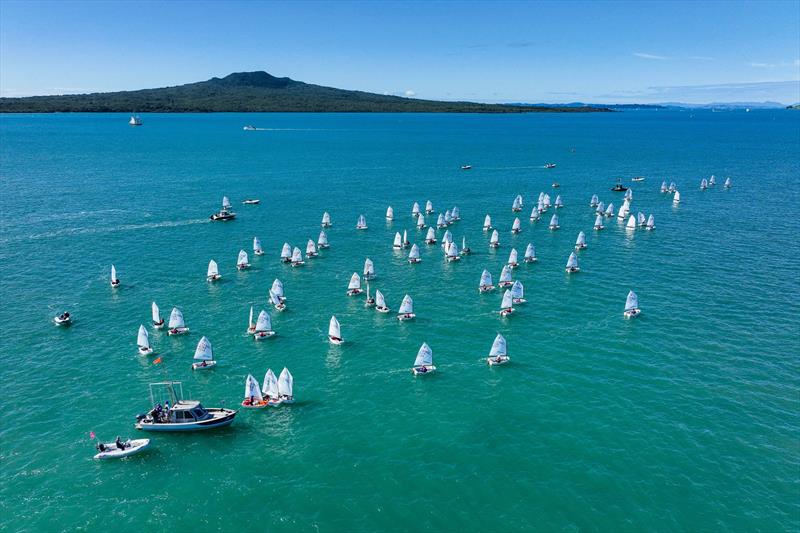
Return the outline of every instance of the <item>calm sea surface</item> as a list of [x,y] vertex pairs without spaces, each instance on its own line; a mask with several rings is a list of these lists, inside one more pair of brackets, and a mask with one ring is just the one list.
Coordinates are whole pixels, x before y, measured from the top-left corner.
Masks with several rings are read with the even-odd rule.
[[[124,114],[0,116],[1,275],[0,340],[0,529],[119,531],[265,530],[270,532],[407,531],[783,531],[800,529],[800,249],[796,237],[800,200],[800,112],[780,111],[724,112],[649,111],[600,114],[463,115],[297,114],[142,115],[144,126],[131,129]],[[230,428],[204,434],[142,434],[133,429],[134,417],[149,408],[148,384],[168,378],[183,381],[186,395],[210,406],[239,406],[248,372],[258,377],[286,366],[294,374],[296,405],[241,413]],[[458,243],[465,236],[474,253],[456,264],[445,264],[440,246],[426,246],[410,215],[412,203],[430,199],[438,213],[457,204],[463,219],[450,228]],[[516,269],[529,301],[510,319],[499,318],[500,292],[480,295],[476,287],[484,267],[497,279],[512,247],[523,253],[528,241],[535,244],[539,262]],[[633,210],[655,215],[657,230],[627,233],[614,218],[603,232],[592,232],[591,194],[618,207],[623,197],[609,190],[617,177],[647,176],[633,186]],[[378,287],[395,310],[406,292],[414,298],[417,320],[403,324],[344,295],[351,273],[362,270],[365,256],[374,260]],[[164,363],[136,355],[136,328],[149,322],[152,300],[166,313],[180,306],[192,333],[182,338],[151,330],[151,341]],[[331,213],[330,248],[298,270],[278,263],[281,245],[316,239],[323,211]],[[90,431],[107,441],[117,436],[152,437],[152,450],[121,462],[94,462]],[[562,195],[561,230],[547,231],[552,209],[536,224],[527,219],[540,190]],[[277,338],[259,344],[245,336],[249,306],[270,309]],[[219,366],[198,375],[189,366],[201,335],[211,339]],[[413,266],[391,248],[393,234],[405,229],[422,250],[422,264]],[[439,373],[414,379],[409,369],[423,340],[431,346]],[[497,332],[506,336],[512,361],[504,367],[486,367],[485,358]],[[266,251],[246,273],[234,269],[239,249],[250,251],[253,236],[259,236]],[[284,282],[289,308],[281,314],[267,307],[267,290],[276,276]],[[588,249],[579,253],[581,273],[567,276],[564,267],[580,229],[587,232]],[[211,223],[207,218],[228,194],[240,216],[232,223]],[[623,320],[622,311],[628,290],[637,291],[644,314],[637,320]],[[331,313],[339,317],[347,344],[330,347],[325,336]],[[488,212],[500,231],[502,248],[491,250],[480,226]],[[521,235],[511,236],[512,202],[517,193],[525,198]],[[663,179],[676,182],[684,200],[677,208],[658,190]],[[207,262],[216,258],[224,280],[211,286],[205,280]],[[71,328],[56,328],[51,317],[67,308],[75,318]],[[113,292],[108,283],[110,264],[115,263],[123,287]],[[716,174],[718,186],[701,192],[700,179]],[[368,231],[353,229],[360,213],[367,217]],[[247,196],[262,199],[260,206],[240,205]],[[394,223],[383,220],[388,205],[396,210]],[[243,132],[246,123],[268,131]]]

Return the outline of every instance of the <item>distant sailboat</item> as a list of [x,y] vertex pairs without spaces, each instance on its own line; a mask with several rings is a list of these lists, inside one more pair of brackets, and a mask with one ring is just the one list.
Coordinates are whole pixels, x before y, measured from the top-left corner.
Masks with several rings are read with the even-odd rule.
[[549,225],[549,229],[554,230],[556,230],[560,228],[558,216],[555,214],[552,215]]
[[426,206],[425,210],[426,214],[430,214],[434,213],[434,211],[432,203],[429,199],[426,203]]
[[140,325],[138,332],[137,339],[138,351],[140,355],[149,355],[153,353],[153,350],[150,345],[149,340],[149,335],[147,331],[143,325]]
[[387,207],[387,208],[385,217],[387,221],[392,221],[394,217],[394,214],[393,209],[391,206]]
[[677,205],[679,204],[681,200],[680,196],[680,192],[676,190],[673,197],[673,204]]
[[513,285],[512,273],[512,269],[508,265],[504,265],[501,272],[498,284],[501,287],[507,287]]
[[512,211],[517,212],[521,211],[523,206],[523,200],[521,195],[517,195],[512,204]]
[[278,279],[276,278],[273,282],[270,289],[274,294],[280,302],[285,302],[286,300],[283,283]]
[[410,242],[408,238],[407,231],[408,230],[404,230],[403,235],[402,244],[403,248],[405,248],[409,247],[411,243]]
[[396,232],[394,239],[393,246],[394,249],[401,249],[403,248],[402,243],[402,237],[400,233]]
[[131,126],[141,126],[142,122],[139,116],[134,113],[132,113],[128,123]]
[[604,215],[609,218],[612,218],[614,215],[614,207],[613,203],[609,203],[605,210]]
[[268,403],[264,399],[258,381],[250,374],[246,377],[244,398],[240,405],[244,408],[250,408],[250,409],[267,407]]
[[420,252],[419,248],[417,244],[413,244],[409,253],[408,258],[408,262],[412,264],[420,263],[421,261],[420,256]]
[[254,255],[259,256],[264,255],[264,252],[259,238],[258,237],[254,237],[253,242],[253,251]]
[[537,262],[537,259],[534,245],[532,243],[528,243],[525,251],[524,258],[524,263],[530,263]]
[[603,202],[599,202],[595,211],[596,214],[600,215],[604,215],[605,211],[605,206]]
[[655,229],[655,227],[654,216],[651,214],[648,218],[646,225],[646,230],[651,231]]
[[115,266],[112,263],[111,267],[110,284],[112,288],[116,288],[120,286],[121,282],[117,276],[117,274]]
[[511,290],[513,302],[515,304],[522,304],[526,303],[526,299],[524,297],[524,287],[520,280],[516,280],[512,286]]
[[519,234],[521,231],[521,223],[519,218],[515,218],[512,224],[512,228],[511,230],[512,234]]
[[500,316],[507,316],[511,315],[514,311],[513,306],[513,299],[511,291],[507,289],[504,293],[503,298],[501,303],[501,307]]
[[363,214],[359,215],[356,227],[357,230],[366,230],[367,226],[365,218]]
[[563,208],[563,202],[560,195],[557,195],[557,196],[554,203],[554,207],[558,209],[559,208]]
[[460,220],[460,211],[458,207],[454,206],[451,211],[451,215],[453,222],[456,222]]
[[465,255],[469,255],[471,254],[471,250],[466,244],[466,236],[462,237],[462,247],[460,253],[462,256]]
[[446,250],[445,257],[446,262],[455,262],[460,260],[459,250],[455,242],[450,242]]
[[483,226],[483,231],[487,232],[488,231],[492,229],[491,219],[490,215],[486,214]]
[[618,212],[617,216],[619,221],[623,221],[627,218],[629,213],[630,213],[630,204],[628,200],[624,200],[622,206]]
[[366,258],[364,263],[363,272],[363,279],[366,281],[372,280],[376,278],[374,266],[373,262],[370,258]]
[[165,323],[163,319],[160,315],[160,311],[158,306],[157,306],[156,302],[152,302],[151,306],[152,318],[152,326],[156,329],[160,329],[164,327]]
[[426,228],[425,218],[423,214],[421,213],[420,213],[417,218],[417,223],[416,225],[419,230]]
[[189,333],[189,328],[185,324],[184,317],[181,311],[177,308],[173,308],[170,315],[168,326],[168,335],[180,335]]
[[217,281],[221,279],[216,261],[210,260],[207,271],[207,282],[213,282]]
[[662,181],[662,183],[660,187],[660,193],[662,193],[663,194],[668,192],[668,188],[666,182],[667,181]]
[[272,289],[268,290],[269,298],[270,303],[274,306],[277,311],[285,311],[286,307],[285,301],[274,293]]
[[247,334],[252,335],[256,330],[256,326],[253,319],[254,319],[254,309],[252,305],[250,306],[248,322]]
[[277,381],[280,403],[283,404],[289,404],[294,403],[293,394],[293,377],[287,368],[284,367],[278,378],[278,383]]
[[636,217],[635,215],[630,215],[627,222],[626,227],[627,230],[635,230],[637,226],[637,222]]
[[732,187],[732,183],[730,178],[729,177],[725,180],[724,184],[724,188],[728,189]]
[[487,362],[490,366],[499,365],[507,363],[510,359],[507,354],[507,345],[506,340],[502,335],[498,333],[493,343],[488,357],[487,358]]
[[565,269],[567,273],[576,273],[580,271],[576,254],[572,252],[569,257]]
[[265,375],[261,391],[266,402],[270,405],[278,405],[281,403],[278,385],[278,379],[270,368],[268,369]]
[[624,312],[624,318],[632,318],[637,316],[642,313],[639,307],[638,296],[633,291],[629,291],[626,301]]
[[397,316],[397,320],[404,321],[410,320],[415,318],[413,306],[413,300],[407,293],[402,300]]
[[494,290],[493,280],[490,272],[484,269],[481,276],[479,284],[479,292],[481,293],[488,292]]
[[582,250],[587,248],[586,239],[585,233],[582,231],[580,231],[576,240],[575,247],[576,250]]
[[497,230],[493,230],[493,232],[490,238],[489,246],[493,248],[497,248],[500,246],[499,239],[499,234]]
[[332,316],[330,320],[329,325],[328,335],[330,343],[337,345],[341,345],[344,341],[341,334],[341,329],[340,324],[336,317]]
[[294,247],[292,252],[291,263],[291,267],[297,267],[305,265],[305,263],[303,259],[301,250],[297,247]]
[[411,211],[412,217],[417,218],[420,213],[420,207],[418,203],[414,202],[413,206]]
[[709,179],[708,180],[708,186],[711,187],[715,186],[716,184],[716,179],[714,175],[711,175]]
[[203,370],[215,367],[217,363],[214,359],[212,347],[210,342],[204,335],[198,343],[194,356],[195,363],[192,364],[192,370]]
[[313,258],[318,256],[317,248],[315,243],[314,243],[313,239],[309,239],[307,242],[306,251],[306,258]]
[[248,269],[251,265],[250,266],[248,255],[246,251],[240,249],[237,259],[237,265],[236,263],[237,270],[244,270]]
[[672,193],[676,192],[677,188],[675,183],[676,182],[672,181],[669,186],[668,189],[668,193]]
[[598,205],[599,201],[598,196],[595,194],[593,194],[590,200],[590,207],[595,207]]
[[332,226],[331,218],[328,212],[326,212],[328,211],[324,212],[322,218],[321,225],[323,228],[327,228]]
[[598,231],[603,230],[605,226],[603,224],[603,219],[602,215],[597,214],[594,224],[593,229]]
[[427,233],[425,240],[426,245],[427,244],[436,244],[437,240],[436,237],[435,229],[433,227],[429,227]]
[[442,242],[442,249],[446,252],[447,249],[449,245],[449,243],[453,242],[453,238],[452,233],[448,230],[447,229],[443,235]]
[[259,314],[255,327],[254,336],[253,334],[255,340],[261,340],[273,337],[275,333],[272,328],[271,317],[264,309]]
[[437,223],[436,224],[437,228],[441,229],[446,228],[448,224],[445,220],[444,214],[440,213],[437,219]]
[[637,217],[637,222],[638,226],[642,227],[646,226],[646,217],[643,212],[638,212]]
[[700,183],[700,189],[702,190],[706,190],[708,187],[708,182],[706,178],[703,178]]
[[281,262],[286,263],[290,263],[292,255],[292,248],[289,243],[284,243],[282,247],[281,256]]
[[422,375],[436,372],[436,366],[433,365],[433,355],[431,349],[427,343],[423,343],[418,352],[412,368],[412,373],[415,375]]
[[376,304],[376,311],[383,313],[387,313],[391,311],[386,304],[384,295],[382,294],[380,290],[376,290],[375,296]]
[[319,249],[326,249],[330,247],[328,240],[327,235],[324,230],[321,230],[319,236],[318,235],[317,245]]
[[347,296],[354,296],[362,293],[360,276],[354,272],[352,275],[348,285]]
[[444,221],[446,225],[449,225],[453,223],[453,220],[452,215],[450,210],[446,210],[444,214]]
[[530,221],[538,221],[540,218],[540,213],[538,207],[534,207],[531,212],[530,217]]
[[507,263],[508,266],[513,269],[518,267],[518,254],[515,248],[512,248],[509,254],[509,255]]

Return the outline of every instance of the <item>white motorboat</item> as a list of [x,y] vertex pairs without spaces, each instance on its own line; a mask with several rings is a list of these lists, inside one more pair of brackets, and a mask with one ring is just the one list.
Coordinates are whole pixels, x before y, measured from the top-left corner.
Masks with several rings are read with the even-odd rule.
[[212,345],[206,336],[203,336],[198,343],[194,356],[195,363],[192,364],[192,370],[207,370],[215,367],[217,363],[214,359]]
[[401,321],[405,321],[410,320],[415,318],[413,307],[413,300],[407,293],[404,297],[398,310],[397,319]]
[[501,365],[507,363],[510,359],[507,353],[507,345],[506,340],[499,332],[494,340],[488,357],[487,358],[487,362],[489,366]]
[[230,201],[227,196],[223,196],[222,206],[219,212],[212,214],[209,218],[213,221],[227,221],[232,220],[236,218],[236,214],[230,210],[232,207]]
[[433,365],[433,355],[431,349],[427,343],[423,343],[418,352],[413,366],[411,370],[414,375],[423,375],[433,373],[436,371],[436,366]]
[[340,324],[336,317],[332,316],[329,323],[328,337],[331,344],[337,345],[341,345],[344,341],[344,340],[341,334],[341,329]]
[[245,199],[242,203],[245,205],[256,205],[260,204],[260,199]]

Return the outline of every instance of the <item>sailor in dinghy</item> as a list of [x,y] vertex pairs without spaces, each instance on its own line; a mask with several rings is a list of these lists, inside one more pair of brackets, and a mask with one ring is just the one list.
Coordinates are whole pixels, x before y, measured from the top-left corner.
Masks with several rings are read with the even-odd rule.
[[271,290],[277,298],[281,303],[285,303],[287,299],[285,295],[283,283],[278,279],[276,278],[273,282],[271,286]]
[[486,232],[492,230],[491,218],[489,214],[486,214],[483,226],[483,231]]
[[53,318],[55,325],[60,326],[69,326],[71,323],[71,317],[70,313],[66,311],[58,315]]
[[408,256],[408,262],[411,264],[416,264],[421,262],[419,246],[415,243],[412,246]]
[[604,229],[605,227],[603,224],[602,216],[598,214],[596,217],[593,228],[595,231],[599,231]]
[[149,336],[147,331],[143,325],[140,325],[137,337],[138,353],[143,356],[150,355],[154,353],[154,351],[150,345],[149,340]]
[[406,294],[403,299],[400,307],[398,311],[397,318],[400,321],[405,321],[409,320],[414,319],[416,315],[414,314],[413,307],[413,301],[410,296]]
[[112,263],[111,268],[110,284],[112,288],[117,288],[120,286],[121,282],[117,275],[116,269],[114,265]]
[[460,251],[460,253],[462,256],[471,254],[471,250],[466,244],[466,236],[462,237],[462,247]]
[[414,375],[422,375],[436,372],[436,366],[433,365],[433,357],[431,349],[427,343],[423,343],[418,352],[413,366],[411,370]]
[[447,223],[445,219],[444,214],[440,213],[437,219],[436,227],[439,229],[443,229],[447,227]]
[[456,222],[460,221],[460,209],[456,206],[455,205],[451,211],[452,222]]
[[171,311],[168,326],[168,336],[188,334],[190,330],[185,324],[183,314],[178,308],[174,307]]
[[646,225],[646,217],[643,212],[638,212],[637,217],[637,222],[638,226],[643,227],[647,226]]
[[265,255],[264,254],[264,253],[261,243],[260,239],[258,237],[254,237],[253,240],[253,251],[254,255],[259,256]]
[[292,251],[292,246],[288,243],[284,243],[282,247],[280,258],[282,263],[291,263]]
[[522,210],[523,204],[522,196],[521,195],[517,195],[512,204],[512,211],[514,212],[518,212]]
[[489,246],[492,248],[497,248],[500,246],[499,239],[499,234],[497,230],[493,230],[492,234],[490,238]]
[[359,215],[356,227],[357,230],[366,230],[368,227],[365,218],[363,214]]
[[549,229],[552,230],[556,230],[560,228],[558,216],[554,213],[549,224]]
[[387,207],[387,208],[385,217],[387,221],[393,221],[394,215],[393,209],[391,206]]
[[521,231],[521,223],[519,217],[515,218],[512,224],[511,234],[519,234]]
[[425,218],[423,214],[421,213],[420,213],[417,218],[417,222],[416,226],[418,230],[421,230],[426,228]]
[[732,187],[732,183],[730,178],[729,177],[725,179],[724,186],[725,189],[729,189]]
[[256,328],[255,324],[253,320],[254,314],[254,309],[252,305],[250,306],[248,322],[247,334],[250,335],[254,334],[256,330],[255,328]]
[[586,239],[585,233],[582,231],[580,231],[576,240],[575,247],[576,250],[582,250],[587,248]]
[[321,230],[317,241],[317,245],[319,249],[326,249],[330,247],[328,240],[327,235],[324,230]]
[[306,252],[306,258],[312,258],[317,257],[318,254],[316,245],[313,240],[314,239],[310,239],[307,241]]
[[609,203],[604,212],[604,216],[608,218],[613,218],[614,216],[614,207],[613,203]]
[[499,365],[507,363],[510,359],[507,354],[507,345],[506,340],[499,332],[494,340],[488,357],[487,358],[487,362],[489,366]]
[[361,288],[361,280],[359,275],[354,272],[351,277],[348,285],[348,289],[346,294],[349,296],[355,296],[360,294],[363,292]]
[[435,212],[433,208],[432,202],[429,199],[426,203],[425,213],[427,214],[431,214]]
[[344,341],[341,334],[341,329],[339,321],[337,320],[335,316],[332,316],[329,323],[328,337],[331,344],[337,345],[341,345]]
[[576,273],[580,271],[579,265],[578,264],[578,260],[575,252],[572,252],[569,257],[565,270],[568,273]]
[[321,226],[323,228],[328,228],[332,226],[331,219],[331,218],[328,212],[324,212],[322,217]]
[[597,195],[595,194],[593,194],[590,201],[590,207],[596,207],[598,204],[599,200]]
[[496,287],[494,287],[492,278],[491,274],[488,270],[484,269],[481,276],[479,284],[479,293],[483,293],[492,291]]
[[530,216],[530,221],[533,222],[540,220],[541,216],[540,217],[540,212],[537,206],[534,206],[532,210]]
[[382,294],[380,290],[376,290],[375,299],[376,303],[375,307],[378,312],[385,313],[389,313],[390,309],[386,304],[384,295]]
[[528,243],[524,256],[524,263],[532,263],[537,262],[537,259],[534,245],[532,243]]
[[266,402],[271,406],[276,406],[281,403],[278,385],[278,379],[270,368],[268,369],[265,375],[261,391],[265,402]]
[[510,252],[507,264],[508,267],[513,269],[518,267],[518,254],[515,248],[512,248]]
[[393,243],[393,249],[398,250],[402,249],[403,247],[401,234],[398,232],[396,232]]
[[255,330],[253,334],[254,340],[264,340],[273,337],[276,333],[272,330],[271,317],[264,309],[259,314],[255,327]]
[[375,298],[371,296],[370,292],[370,288],[369,281],[367,281],[366,286],[366,297],[364,306],[367,307],[373,307],[375,304]]
[[445,257],[446,262],[450,263],[451,262],[456,262],[460,260],[459,250],[455,242],[450,242],[446,250]]
[[420,207],[418,203],[416,202],[415,201],[412,207],[411,214],[413,218],[417,218],[420,213]]
[[563,208],[564,206],[563,202],[560,195],[557,195],[557,196],[554,203],[554,207],[557,209]]
[[603,216],[605,212],[605,206],[603,202],[599,202],[595,211],[596,214]]
[[280,404],[290,404],[294,403],[293,394],[293,377],[287,368],[284,367],[279,376],[277,382]]
[[627,223],[626,224],[626,230],[634,230],[637,228],[637,224],[636,217],[635,215],[630,215],[630,216]]
[[249,262],[248,254],[244,250],[240,250],[238,255],[236,267],[240,271],[248,269],[251,266]]
[[207,282],[215,282],[221,279],[222,276],[219,273],[217,262],[212,259],[208,264],[207,275]]
[[654,215],[650,214],[648,218],[646,225],[646,230],[651,231],[655,229]]
[[298,247],[294,247],[292,252],[291,261],[291,267],[299,267],[305,265],[305,263],[302,257],[302,252]]
[[204,335],[198,343],[194,356],[194,360],[198,361],[192,364],[192,370],[204,370],[212,368],[216,366],[217,362],[214,360],[212,347],[210,342]]
[[635,292],[629,291],[626,301],[624,312],[623,314],[625,318],[633,318],[638,316],[641,314],[641,310],[639,307],[638,297]]
[[244,399],[241,403],[241,407],[252,409],[263,408],[267,406],[268,402],[264,400],[258,381],[250,374],[248,374],[245,384],[245,395]]
[[512,300],[515,305],[522,304],[526,303],[527,301],[524,297],[524,287],[522,283],[517,279],[512,286],[511,290],[512,296]]
[[430,245],[438,243],[437,242],[437,240],[435,230],[433,227],[429,227],[427,233],[425,240],[425,243]]
[[681,198],[680,193],[677,189],[674,193],[673,200],[673,204],[676,205],[680,204]]
[[503,317],[508,316],[514,313],[513,304],[513,299],[512,294],[510,290],[506,289],[503,295],[501,306],[500,315]]
[[708,181],[708,187],[714,187],[716,184],[716,180],[715,175],[711,175]]
[[157,329],[161,329],[164,327],[165,323],[164,319],[160,317],[160,312],[159,308],[156,303],[157,302],[152,302],[151,307],[152,328]]
[[286,309],[286,305],[282,299],[274,293],[271,288],[268,293],[269,295],[269,299],[277,311],[283,311]]
[[410,247],[411,244],[409,238],[408,240],[408,235],[407,230],[404,230],[402,240],[402,248],[406,248]]
[[364,263],[363,272],[363,279],[366,281],[374,280],[376,277],[373,261],[369,258],[366,258]]
[[513,285],[512,274],[512,270],[508,265],[504,265],[501,272],[498,285],[501,287],[507,287]]

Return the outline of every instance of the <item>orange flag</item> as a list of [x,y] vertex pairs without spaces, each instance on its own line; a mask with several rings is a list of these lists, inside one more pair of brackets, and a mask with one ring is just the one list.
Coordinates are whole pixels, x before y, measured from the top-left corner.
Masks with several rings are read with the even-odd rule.
[[158,364],[162,362],[162,358],[160,356],[153,361],[153,364]]

